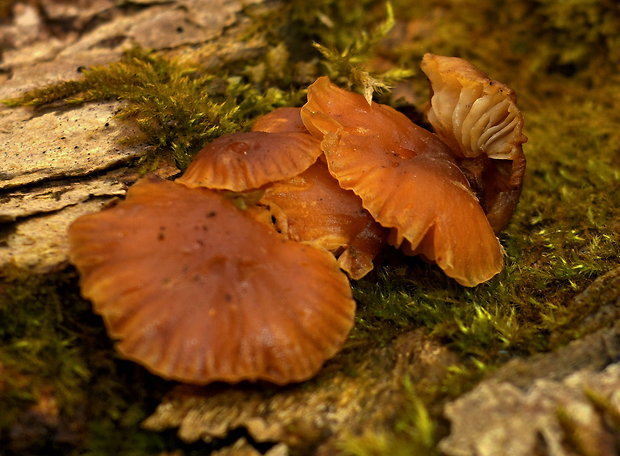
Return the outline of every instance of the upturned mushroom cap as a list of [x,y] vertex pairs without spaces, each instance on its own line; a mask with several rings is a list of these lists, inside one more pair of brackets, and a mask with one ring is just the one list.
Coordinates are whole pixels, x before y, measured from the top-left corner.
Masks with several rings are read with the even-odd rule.
[[509,87],[492,79],[465,60],[458,58],[426,54],[420,66],[429,79],[433,91],[426,116],[439,137],[450,146],[459,160],[459,165],[467,171],[468,177],[480,196],[481,202],[494,229],[497,233],[505,226],[513,212],[519,199],[525,167],[525,157],[521,146],[528,140],[523,133],[523,117],[516,105],[516,96]]
[[217,193],[206,189],[192,189],[167,181],[146,178],[131,187],[125,200],[112,208],[79,218],[70,228],[71,260],[80,272],[82,294],[93,302],[95,311],[103,316],[108,330],[121,354],[166,378],[199,384],[215,381],[267,380],[279,384],[304,380],[315,374],[325,360],[334,355],[342,345],[353,323],[354,304],[347,279],[330,253],[306,245],[286,240],[250,218]]
[[291,107],[284,107],[282,108],[278,108],[267,114],[261,116],[256,120],[251,129],[252,131],[275,132],[290,132],[307,133],[307,130],[302,121],[301,116],[301,108]]
[[330,174],[325,163],[317,162],[302,174],[288,180],[275,183],[265,190],[261,203],[269,206],[280,231],[290,239],[311,244],[326,249],[337,255],[340,267],[353,279],[360,279],[373,269],[373,260],[385,243],[386,230],[380,226],[362,206],[360,198],[350,191],[342,189],[337,182]]
[[271,133],[262,131],[255,131],[224,135],[210,143],[197,154],[184,174],[176,181],[191,188],[200,187],[229,190],[238,192],[259,188],[269,183],[290,178],[302,172],[315,162],[321,153],[319,142],[306,133],[292,132]]
[[339,88],[324,77],[319,79],[308,89],[308,101],[302,109],[302,118],[309,131],[321,138],[330,171],[343,188],[351,190],[361,198],[363,205],[382,226],[395,229],[394,242],[398,247],[406,240],[412,252],[423,254],[438,264],[446,274],[465,286],[473,286],[489,279],[500,271],[503,264],[501,247],[465,177],[456,164],[448,147],[433,134],[417,126],[404,116],[390,107],[376,103],[369,105],[362,96]]

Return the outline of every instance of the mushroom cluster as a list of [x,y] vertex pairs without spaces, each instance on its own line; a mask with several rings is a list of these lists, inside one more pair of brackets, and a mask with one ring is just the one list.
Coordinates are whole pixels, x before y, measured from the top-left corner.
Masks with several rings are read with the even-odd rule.
[[[448,275],[464,286],[474,286],[491,278],[503,268],[502,249],[495,234],[506,224],[516,205],[524,169],[522,119],[509,88],[489,78],[462,59],[425,55],[422,65],[434,90],[427,116],[436,133],[425,130],[391,107],[366,101],[363,96],[341,89],[322,76],[308,88],[308,102],[301,108],[280,108],[258,119],[250,132],[229,134],[216,139],[199,152],[183,176],[172,182],[147,176],[130,188],[125,199],[104,211],[78,218],[69,229],[70,259],[80,272],[82,294],[93,302],[121,354],[165,378],[196,384],[265,380],[279,385],[309,379],[341,348],[353,324],[355,305],[347,277],[358,280],[372,270],[375,257],[387,243],[437,264]],[[241,193],[255,196],[242,210],[233,198]]]

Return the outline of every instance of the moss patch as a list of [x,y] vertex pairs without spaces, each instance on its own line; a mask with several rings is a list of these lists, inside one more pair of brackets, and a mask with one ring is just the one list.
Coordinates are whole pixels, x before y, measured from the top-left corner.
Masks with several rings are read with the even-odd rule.
[[131,363],[119,360],[113,355],[111,343],[105,332],[100,318],[92,313],[90,304],[79,297],[76,272],[72,271],[42,276],[28,276],[14,270],[10,276],[4,276],[0,294],[0,368],[3,372],[0,388],[0,407],[3,411],[0,421],[0,434],[6,454],[72,454],[80,447],[80,454],[148,454],[165,449],[165,439],[161,436],[140,431],[137,426],[160,395],[169,387],[167,383]]
[[114,99],[125,101],[117,116],[135,122],[144,134],[144,138],[152,147],[152,153],[146,157],[151,161],[159,157],[172,158],[180,169],[184,169],[198,149],[207,142],[223,134],[244,129],[248,121],[279,106],[292,105],[301,101],[301,94],[295,89],[288,90],[272,87],[265,89],[248,84],[240,76],[227,76],[225,72],[216,76],[200,66],[163,58],[145,50],[135,48],[126,52],[120,62],[94,67],[83,70],[83,78],[33,90],[18,98],[4,101],[7,106],[25,105],[38,107],[53,104],[71,105]]

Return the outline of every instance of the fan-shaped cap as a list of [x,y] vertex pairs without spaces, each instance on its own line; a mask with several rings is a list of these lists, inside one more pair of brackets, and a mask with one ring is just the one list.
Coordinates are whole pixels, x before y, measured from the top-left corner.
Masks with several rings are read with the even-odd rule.
[[216,381],[266,380],[279,384],[304,380],[315,374],[325,360],[338,351],[353,323],[354,306],[348,281],[329,252],[284,239],[236,208],[225,198],[208,189],[191,189],[171,182],[146,178],[130,188],[126,199],[111,209],[81,217],[70,228],[71,260],[80,271],[82,294],[93,302],[95,311],[103,316],[110,335],[117,340],[117,349],[126,357],[142,364],[162,377],[198,384]]
[[288,180],[275,183],[265,190],[261,203],[269,206],[280,231],[290,239],[311,244],[328,250],[337,255],[340,266],[354,279],[359,279],[373,269],[373,260],[385,243],[386,230],[380,226],[362,206],[360,198],[350,191],[342,189],[337,182],[330,174],[325,163],[317,162],[302,174]]
[[459,58],[425,54],[421,66],[431,83],[432,93],[427,118],[440,138],[452,148],[459,160],[459,165],[467,171],[468,177],[476,189],[489,219],[496,232],[500,231],[508,221],[514,210],[519,199],[525,167],[525,158],[521,145],[528,140],[523,133],[523,117],[516,105],[516,96],[509,87],[490,78],[468,62]]
[[290,178],[302,172],[315,162],[321,153],[319,142],[306,133],[292,132],[271,133],[260,131],[252,131],[224,135],[210,143],[198,153],[184,174],[176,181],[191,188],[200,187],[238,191],[257,189],[268,183]]
[[306,127],[304,125],[301,118],[301,108],[293,107],[282,107],[274,110],[269,113],[259,117],[252,126],[252,131],[275,132],[290,132],[307,133]]
[[465,286],[473,286],[489,279],[502,269],[502,252],[498,241],[466,179],[454,161],[447,146],[433,134],[417,126],[392,108],[376,103],[369,105],[362,96],[336,87],[326,78],[320,78],[308,89],[308,102],[302,109],[302,118],[308,130],[323,137],[322,145],[331,174],[337,178],[341,187],[351,190],[361,198],[363,205],[382,226],[395,229],[394,241],[398,247],[405,239],[415,253],[421,253],[438,264],[446,274]]

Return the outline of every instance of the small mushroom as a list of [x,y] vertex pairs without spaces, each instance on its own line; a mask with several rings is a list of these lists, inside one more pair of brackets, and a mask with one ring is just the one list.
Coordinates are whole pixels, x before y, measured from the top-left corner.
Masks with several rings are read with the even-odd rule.
[[351,190],[361,198],[363,205],[381,225],[394,230],[393,241],[396,246],[405,244],[411,253],[420,254],[437,263],[446,274],[465,286],[474,286],[491,278],[501,270],[503,263],[501,247],[467,180],[457,165],[449,148],[435,135],[414,124],[403,115],[390,107],[376,103],[369,105],[362,96],[336,87],[325,77],[321,77],[309,87],[307,104],[302,107],[302,118],[308,130],[319,138],[331,173],[339,182],[342,188]]
[[[269,113],[259,117],[252,126],[252,131],[262,131],[274,133],[285,132],[293,132],[309,134],[309,132],[303,122],[301,116],[301,108],[288,108],[279,108]],[[325,163],[325,156],[321,153],[318,160]]]
[[192,188],[199,187],[237,191],[237,192],[257,189],[269,183],[290,178],[302,172],[315,162],[321,153],[319,142],[307,133],[293,132],[285,132],[273,133],[261,131],[253,131],[224,135],[211,142],[197,154],[184,174],[175,181]]
[[[269,213],[276,223],[278,230],[290,239],[300,242],[306,242],[334,253],[338,259],[340,267],[353,279],[360,279],[373,269],[373,260],[385,242],[386,232],[361,205],[361,200],[352,192],[342,189],[328,171],[323,154],[319,161],[299,175],[284,181],[276,182],[266,187],[260,203],[269,207]],[[308,132],[301,118],[301,108],[279,108],[257,119],[252,127],[252,131],[281,132]],[[253,216],[265,223],[265,212],[253,206]]]
[[360,198],[350,191],[342,189],[332,176],[323,162],[317,162],[302,174],[291,179],[273,184],[267,188],[260,202],[268,205],[280,231],[290,239],[301,242],[306,242],[330,251],[336,255],[341,268],[353,279],[360,279],[373,269],[373,260],[386,241],[386,230],[380,226],[362,206]]
[[116,341],[116,347],[123,356],[141,364],[162,377],[197,384],[219,381],[265,380],[278,384],[301,381],[315,374],[324,362],[339,350],[353,324],[354,303],[348,281],[331,254],[314,247],[286,240],[251,218],[216,192],[201,188],[193,189],[164,180],[145,178],[130,188],[124,201],[109,209],[81,217],[69,229],[70,257],[80,272],[82,294],[93,302],[95,311],[103,317],[109,333]]
[[523,134],[523,117],[516,105],[516,96],[509,87],[490,78],[467,61],[459,58],[425,54],[421,66],[431,84],[432,94],[427,117],[438,136],[452,149],[458,159],[459,166],[466,172],[470,182],[478,194],[492,226],[497,233],[505,227],[514,211],[520,195],[525,167],[525,157],[521,146],[528,140]]
[[306,128],[301,119],[301,108],[287,107],[279,108],[259,117],[252,126],[252,131],[260,131],[273,133],[276,132],[289,132],[308,133]]

